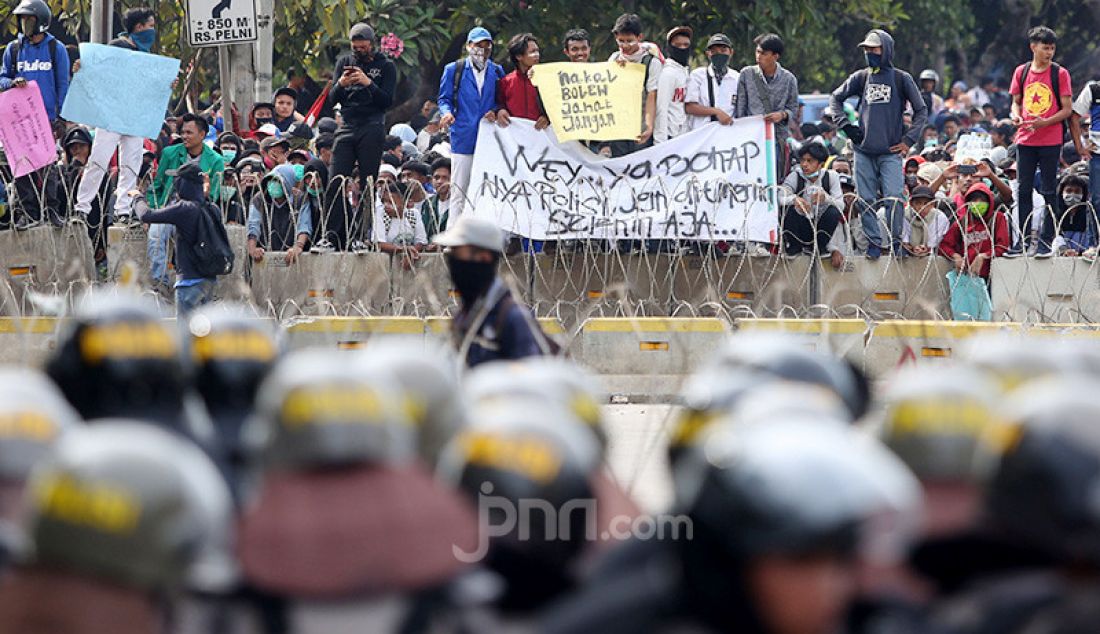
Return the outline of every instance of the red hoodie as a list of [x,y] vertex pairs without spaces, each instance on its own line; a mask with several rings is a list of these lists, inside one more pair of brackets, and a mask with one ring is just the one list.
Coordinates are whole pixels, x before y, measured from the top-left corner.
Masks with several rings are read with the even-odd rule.
[[[955,222],[951,224],[940,245],[940,253],[951,260],[955,254],[962,255],[969,263],[979,254],[990,256],[983,261],[980,273],[981,277],[989,277],[991,257],[1001,257],[1010,246],[1010,237],[1007,219],[1003,213],[995,210],[993,192],[983,183],[979,182],[971,186],[964,197],[964,203],[958,207]],[[967,208],[965,202],[974,192],[981,192],[989,202],[989,211],[982,217],[975,216]]]

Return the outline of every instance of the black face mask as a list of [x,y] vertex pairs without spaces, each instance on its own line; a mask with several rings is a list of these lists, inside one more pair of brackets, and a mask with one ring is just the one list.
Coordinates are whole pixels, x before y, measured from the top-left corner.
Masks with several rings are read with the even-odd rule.
[[355,55],[357,62],[362,63],[366,63],[370,62],[373,58],[373,52],[356,52]]
[[262,118],[255,118],[257,125],[263,125],[269,123],[274,123],[274,119],[270,117],[266,117]]
[[491,262],[475,262],[457,259],[449,254],[446,259],[452,280],[465,305],[470,305],[480,297],[487,293],[496,276],[495,263]]
[[688,48],[669,47],[669,57],[681,65],[687,67],[689,63],[691,50]]

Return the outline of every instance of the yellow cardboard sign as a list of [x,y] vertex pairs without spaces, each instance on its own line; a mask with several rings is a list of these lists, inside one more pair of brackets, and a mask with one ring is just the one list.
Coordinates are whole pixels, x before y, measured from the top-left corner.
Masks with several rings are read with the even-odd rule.
[[558,140],[632,140],[642,132],[642,94],[646,68],[640,63],[627,63],[624,67],[612,62],[582,64],[562,62],[534,66],[533,81],[537,88]]

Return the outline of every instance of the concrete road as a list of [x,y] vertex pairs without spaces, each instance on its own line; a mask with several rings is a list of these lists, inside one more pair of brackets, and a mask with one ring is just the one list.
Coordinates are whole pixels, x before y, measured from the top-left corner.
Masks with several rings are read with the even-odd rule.
[[667,455],[668,436],[680,408],[672,405],[609,405],[604,407],[604,418],[609,438],[609,461],[611,470],[616,479],[638,502],[644,510],[653,513],[664,511],[672,500],[672,488]]

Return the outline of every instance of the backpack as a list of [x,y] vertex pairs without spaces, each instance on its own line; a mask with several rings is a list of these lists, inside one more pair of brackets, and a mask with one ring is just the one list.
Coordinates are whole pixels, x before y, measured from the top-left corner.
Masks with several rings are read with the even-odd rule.
[[[826,192],[831,191],[831,186],[829,178],[830,170],[824,170],[821,179],[821,186]],[[805,189],[806,181],[801,173],[797,173],[797,185],[795,193],[797,195],[801,195]]]
[[[452,90],[452,115],[457,116],[458,110],[458,96],[462,78],[466,65],[466,58],[460,58],[455,62],[455,66]],[[491,60],[487,61],[489,68],[496,68]],[[494,81],[498,81],[502,78],[497,76]],[[496,74],[495,69],[493,74]],[[488,72],[487,77],[488,80]]]
[[[18,58],[21,48],[21,41],[18,37],[10,44],[10,74],[12,78],[17,77],[17,70]],[[49,46],[49,51],[51,63],[51,73],[53,78],[55,94],[59,94],[56,77],[57,53],[57,46],[62,44],[55,37],[52,41],[53,45]],[[60,103],[57,108],[60,110]]]
[[220,213],[214,205],[206,203],[201,205],[199,219],[197,225],[197,238],[192,248],[192,254],[197,273],[205,278],[215,277],[229,274],[233,268],[235,256],[230,246],[226,228],[220,220]]
[[[1052,62],[1050,68],[1051,85],[1054,96],[1054,104],[1061,110],[1060,77],[1060,73],[1061,67],[1056,63]],[[1020,88],[1021,101],[1025,90],[1027,77],[1030,70],[1031,62],[1026,62],[1017,69],[1016,73],[1019,77],[1018,84]],[[1066,134],[1069,119],[1066,119],[1061,122],[1062,126],[1063,138]],[[1093,89],[1092,95],[1095,104],[1095,89]]]

